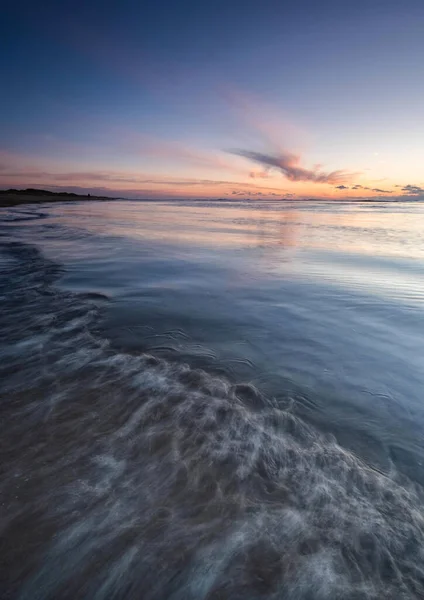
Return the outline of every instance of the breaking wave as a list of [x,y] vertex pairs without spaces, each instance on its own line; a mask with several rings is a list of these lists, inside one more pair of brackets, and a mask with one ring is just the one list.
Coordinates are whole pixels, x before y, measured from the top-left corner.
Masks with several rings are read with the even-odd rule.
[[2,439],[1,450],[1,510],[2,564],[0,568],[0,598],[27,600],[108,600],[131,599],[154,600],[282,599],[311,600],[404,599],[424,597],[424,491],[395,471],[382,475],[338,445],[332,436],[325,436],[247,384],[237,385],[186,365],[168,362],[150,355],[130,355],[116,350],[97,332],[104,297],[67,293],[53,287],[61,268],[42,257],[36,249],[17,243],[1,244],[0,359]]

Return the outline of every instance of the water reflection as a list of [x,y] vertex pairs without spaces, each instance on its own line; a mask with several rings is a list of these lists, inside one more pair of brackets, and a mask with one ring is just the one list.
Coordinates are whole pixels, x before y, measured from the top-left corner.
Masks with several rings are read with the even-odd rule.
[[[288,549],[287,566],[296,550],[301,561],[316,556],[318,546],[333,536],[328,552],[344,543],[343,557],[375,558],[369,543],[386,550],[380,566],[387,577],[387,556],[393,557],[393,514],[396,520],[396,565],[407,559],[405,574],[421,568],[422,533],[419,506],[402,484],[394,491],[392,474],[424,484],[423,404],[424,370],[424,213],[422,204],[368,206],[315,203],[193,203],[96,202],[37,207],[43,219],[6,219],[0,228],[5,240],[0,281],[5,302],[0,317],[4,410],[10,424],[5,430],[7,476],[3,483],[13,521],[5,539],[9,563],[2,578],[12,586],[27,574],[28,564],[38,559],[43,536],[53,535],[50,553],[44,547],[44,569],[37,566],[24,598],[76,598],[91,573],[109,583],[97,598],[109,598],[130,575],[149,582],[162,564],[164,582],[173,560],[200,565],[201,582],[216,556],[223,556],[220,545],[199,548],[206,565],[181,552],[181,538],[194,550],[236,522],[253,523],[251,562],[244,548],[237,554],[258,583],[268,576],[270,563],[256,539],[265,531],[268,538],[280,524],[288,523],[291,539],[278,550],[275,566]],[[177,563],[166,593],[159,589],[157,599],[171,596],[181,569]],[[375,579],[370,590],[386,583],[370,562],[365,571]],[[210,538],[201,538],[202,523],[210,523]],[[204,518],[206,514],[229,518],[220,524]],[[293,510],[305,513],[293,530]],[[93,597],[98,583],[84,590],[84,597]],[[182,499],[188,477],[192,477],[190,492]],[[329,597],[349,597],[338,588]],[[175,457],[194,459],[187,465],[175,461]],[[254,568],[266,557],[258,577]],[[344,449],[335,452],[334,436]],[[316,589],[304,587],[306,599]],[[321,582],[320,563],[313,564]],[[259,505],[266,518],[256,518]],[[251,471],[253,486],[245,485]],[[313,514],[313,527],[304,527]],[[369,530],[381,532],[371,540]],[[352,570],[360,587],[364,581]],[[234,488],[234,472],[241,478]]]
[[247,238],[251,240],[250,245],[257,248],[261,249],[263,257],[267,251],[278,249],[283,249],[294,248],[299,242],[299,218],[295,210],[288,209],[284,211],[270,212],[263,210],[255,215],[255,219],[250,224],[251,229]]
[[226,203],[134,202],[109,202],[87,205],[68,205],[61,210],[61,219],[65,215],[69,226],[84,227],[93,232],[156,241],[166,244],[197,245],[201,247],[242,248],[256,246],[263,248],[276,246],[309,249],[338,250],[342,248],[344,252],[415,258],[424,258],[424,216],[423,205],[419,203],[403,203],[401,208],[395,205],[386,203],[371,206],[367,204],[295,203],[279,203],[253,202]]

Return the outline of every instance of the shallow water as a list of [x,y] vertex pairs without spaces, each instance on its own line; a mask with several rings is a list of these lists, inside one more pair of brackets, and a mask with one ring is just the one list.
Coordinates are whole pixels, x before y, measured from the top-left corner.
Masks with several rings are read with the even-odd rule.
[[119,201],[30,206],[2,210],[0,221],[0,313],[1,517],[2,559],[0,569],[1,599],[204,599],[241,598],[338,599],[417,598],[424,597],[424,459],[422,390],[424,382],[424,204],[392,204],[177,202],[168,203]]

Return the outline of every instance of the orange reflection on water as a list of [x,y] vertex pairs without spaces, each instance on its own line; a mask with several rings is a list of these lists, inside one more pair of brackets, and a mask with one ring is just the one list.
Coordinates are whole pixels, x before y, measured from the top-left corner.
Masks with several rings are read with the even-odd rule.
[[277,251],[316,249],[374,255],[418,257],[424,257],[424,204],[351,204],[307,202],[208,202],[152,202],[120,201],[113,202],[67,205],[61,207],[61,215],[71,224],[86,227],[89,231],[189,248],[194,247],[231,249],[254,248]]
[[85,226],[91,231],[116,236],[122,236],[161,242],[165,244],[210,247],[234,248],[259,247],[263,248],[294,247],[297,243],[297,211],[287,206],[284,210],[270,211],[262,209],[260,205],[237,205],[226,203],[190,203],[185,204],[169,202],[107,202],[95,204],[74,206],[64,206],[65,217],[69,225]]

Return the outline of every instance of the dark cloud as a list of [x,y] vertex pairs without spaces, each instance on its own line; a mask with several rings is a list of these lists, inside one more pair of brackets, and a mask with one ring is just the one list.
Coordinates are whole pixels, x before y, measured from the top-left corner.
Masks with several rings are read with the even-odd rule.
[[345,190],[350,188],[344,185],[340,185],[335,187],[337,188],[335,189]]
[[350,180],[353,174],[340,170],[329,172],[324,172],[320,170],[318,165],[312,169],[306,169],[300,165],[300,157],[290,153],[283,153],[275,155],[252,151],[239,149],[230,151],[232,154],[246,158],[260,165],[266,169],[274,168],[279,170],[286,178],[292,181],[306,181],[319,183],[340,184]]
[[[424,194],[424,188],[417,185],[413,185],[409,184],[407,185],[406,185],[401,188],[403,192],[404,192],[410,195],[415,195]],[[402,186],[395,186],[397,187],[401,187]]]
[[389,194],[394,193],[391,191],[377,188],[373,188],[370,190],[378,193],[385,193]]

